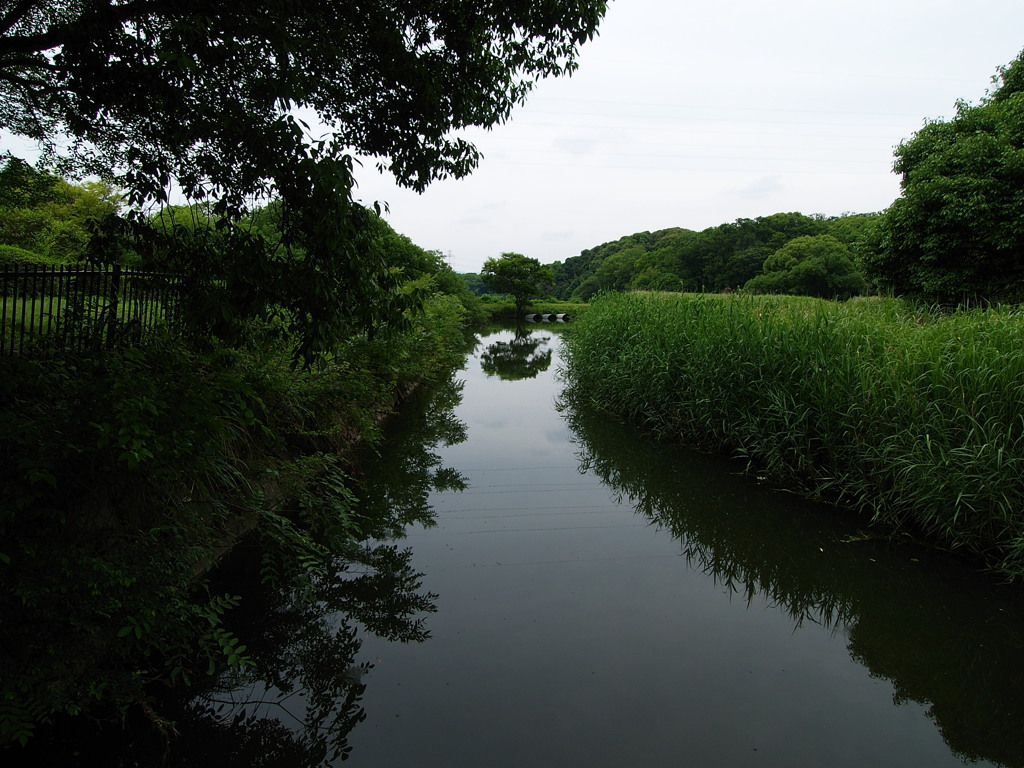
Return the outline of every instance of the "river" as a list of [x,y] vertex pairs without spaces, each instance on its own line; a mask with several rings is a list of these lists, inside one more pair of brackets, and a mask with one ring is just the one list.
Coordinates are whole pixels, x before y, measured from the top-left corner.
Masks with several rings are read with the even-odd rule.
[[130,728],[89,744],[69,732],[60,763],[92,765],[91,752],[111,766],[262,766],[277,768],[345,764],[354,768],[685,766],[1024,766],[1024,619],[1019,585],[1001,585],[966,561],[873,531],[840,510],[803,501],[742,473],[743,464],[652,442],[630,428],[559,400],[559,324],[485,332],[450,385],[422,392],[390,423],[384,447],[361,466],[366,545],[338,557],[333,571],[315,578],[314,598],[294,601],[291,587],[257,588],[268,562],[254,549],[240,547],[215,586],[245,596],[232,629],[247,642],[256,665],[224,677],[178,710],[163,702],[180,735],[166,750],[133,752]]
[[466,382],[454,416],[466,426],[467,440],[440,449],[439,459],[464,477],[466,488],[431,494],[432,525],[411,525],[404,540],[427,589],[436,594],[437,612],[426,621],[432,638],[422,643],[388,643],[368,637],[361,653],[373,662],[362,703],[368,718],[350,734],[351,766],[658,766],[929,765],[1024,765],[1022,617],[1017,592],[976,573],[971,565],[908,543],[880,538],[838,510],[804,502],[737,473],[743,466],[676,448],[654,445],[628,428],[569,408],[558,410],[558,326],[534,325],[518,334],[507,330],[483,337],[460,377]]

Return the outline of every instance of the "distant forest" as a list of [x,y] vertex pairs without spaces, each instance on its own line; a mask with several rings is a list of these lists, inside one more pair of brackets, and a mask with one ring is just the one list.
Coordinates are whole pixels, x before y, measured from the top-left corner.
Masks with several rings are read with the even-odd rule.
[[[861,261],[877,250],[881,213],[853,214],[831,217],[790,212],[749,219],[741,219],[699,231],[677,228],[637,233],[581,251],[580,255],[550,264],[554,277],[549,293],[559,300],[588,300],[599,291],[648,290],[699,292],[722,292],[745,288],[758,292],[815,295],[831,298],[853,296],[866,290]],[[465,274],[464,279],[474,292],[483,294],[484,288],[478,274]]]

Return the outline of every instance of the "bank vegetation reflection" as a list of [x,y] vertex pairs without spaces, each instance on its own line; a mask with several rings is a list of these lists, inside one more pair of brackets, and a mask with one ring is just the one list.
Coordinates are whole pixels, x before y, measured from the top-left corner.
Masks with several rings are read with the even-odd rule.
[[[465,488],[465,480],[455,469],[443,465],[437,449],[466,440],[466,428],[453,414],[461,398],[461,385],[453,376],[443,385],[417,391],[383,430],[380,455],[370,448],[354,491],[359,496],[358,523],[364,541],[351,543],[335,553],[327,567],[315,567],[253,538],[236,547],[210,579],[210,593],[242,596],[237,608],[229,613],[227,629],[246,643],[245,655],[253,662],[192,689],[187,699],[170,698],[152,702],[153,719],[98,733],[69,732],[49,749],[61,764],[189,767],[216,765],[241,765],[265,768],[310,768],[337,764],[349,754],[348,735],[366,717],[361,701],[373,660],[358,660],[365,632],[394,642],[417,643],[430,638],[428,618],[436,609],[436,595],[424,590],[421,575],[411,564],[411,551],[395,544],[409,524],[432,525],[434,513],[428,502],[430,492]],[[47,756],[34,753],[35,764],[48,764]],[[81,763],[68,763],[67,755],[77,754]]]
[[757,596],[787,612],[796,625],[811,621],[845,634],[851,657],[895,687],[894,704],[912,700],[924,705],[951,750],[964,760],[987,760],[1004,766],[1024,766],[1024,685],[1024,628],[1019,591],[979,576],[971,570],[940,561],[948,557],[866,531],[838,510],[826,509],[756,485],[754,479],[733,477],[734,482],[723,483],[723,460],[652,443],[629,428],[592,413],[568,399],[560,406],[573,432],[581,472],[593,472],[639,513],[677,538],[688,561],[749,602]]
[[[423,642],[431,636],[425,618],[436,610],[436,595],[422,590],[421,576],[410,564],[411,551],[394,545],[410,524],[432,526],[434,513],[428,501],[432,492],[465,489],[465,479],[453,468],[444,466],[437,449],[465,441],[467,427],[454,416],[463,388],[453,375],[445,384],[419,391],[387,425],[381,443],[386,448],[365,461],[366,472],[358,484],[360,524],[366,542],[338,555],[331,570],[309,575],[297,568],[283,582],[290,586],[265,596],[264,602],[248,600],[256,633],[264,642],[253,651],[255,671],[231,682],[221,690],[194,699],[190,706],[189,732],[221,731],[216,739],[203,736],[191,743],[217,744],[225,751],[196,760],[191,755],[185,765],[206,765],[210,757],[232,764],[287,767],[329,765],[348,754],[348,733],[366,717],[360,703],[371,662],[357,662],[363,631],[394,642]],[[244,577],[246,568],[230,569],[231,578]],[[265,570],[268,554],[259,554],[259,567]]]

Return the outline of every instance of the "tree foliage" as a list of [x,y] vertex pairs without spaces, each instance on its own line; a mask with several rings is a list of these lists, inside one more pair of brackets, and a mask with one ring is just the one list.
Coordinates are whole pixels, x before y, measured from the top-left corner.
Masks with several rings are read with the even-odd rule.
[[79,261],[85,259],[95,223],[117,213],[121,206],[122,198],[110,184],[94,180],[74,185],[55,175],[40,172],[21,159],[9,155],[0,171],[0,245],[14,247],[30,254],[16,261],[35,263],[59,263]]
[[[299,352],[308,358],[325,351],[352,326],[366,328],[392,321],[394,281],[386,263],[366,255],[367,211],[354,202],[354,154],[372,158],[404,185],[421,191],[434,179],[466,176],[479,163],[479,152],[456,132],[468,126],[492,126],[505,120],[539,78],[572,73],[579,45],[594,36],[607,3],[596,0],[536,4],[501,0],[294,2],[287,0],[204,2],[197,0],[0,0],[0,128],[39,141],[66,171],[117,175],[133,206],[168,201],[173,182],[191,201],[213,201],[212,215],[230,223],[248,214],[253,201],[275,196],[283,204],[282,241],[269,245],[251,232],[230,232],[230,247],[240,260],[226,265],[217,280],[231,284],[225,314],[266,313],[272,304],[284,308],[302,339]],[[206,273],[207,254],[184,260],[198,281]],[[313,116],[324,128],[312,130],[299,116]],[[71,137],[68,153],[58,151],[64,136]]]
[[554,295],[563,299],[575,297],[587,300],[599,291],[636,290],[715,292],[734,290],[761,274],[765,260],[791,241],[800,237],[830,235],[850,250],[844,255],[856,262],[875,248],[875,231],[880,214],[845,214],[838,217],[812,216],[791,212],[738,220],[696,232],[680,228],[638,233],[582,251],[580,255],[552,265],[555,277]]
[[763,266],[763,274],[754,277],[745,284],[745,290],[756,293],[776,293],[845,299],[863,292],[865,285],[864,278],[855,267],[850,250],[832,235],[819,235],[794,238],[766,259]]
[[454,272],[441,251],[427,250],[417,245],[408,237],[397,232],[380,216],[372,215],[372,234],[370,245],[371,252],[388,263],[392,269],[399,269],[403,278],[406,282],[404,290],[409,291],[415,286],[418,291],[437,292],[456,297],[465,310],[469,320],[483,320],[479,301],[462,277]]
[[[539,77],[572,72],[577,46],[594,36],[606,3],[582,1],[543,4],[456,0],[445,2],[294,2],[268,0],[257,5],[233,0],[213,4],[196,0],[109,0],[97,3],[74,0],[6,0],[0,4],[0,119],[9,130],[48,143],[65,134],[78,141],[76,161],[92,171],[130,164],[134,192],[160,196],[166,176],[176,177],[190,198],[220,195],[237,204],[244,196],[303,176],[288,164],[311,156],[296,139],[302,128],[292,109],[309,109],[328,124],[330,148],[352,147],[362,155],[384,158],[400,182],[420,190],[441,176],[466,174],[480,159],[474,147],[448,133],[469,125],[492,125],[506,119]],[[269,169],[284,178],[266,177]]]
[[477,273],[459,273],[459,277],[464,283],[469,291],[476,296],[480,296],[486,292],[486,287],[481,276]]
[[518,253],[506,252],[499,258],[489,258],[485,261],[481,271],[481,276],[488,289],[494,293],[511,295],[514,301],[516,314],[520,314],[530,299],[542,294],[544,285],[552,283],[553,277],[551,267],[541,265],[540,261]]
[[901,176],[902,193],[885,214],[880,252],[865,261],[870,276],[882,287],[898,294],[946,304],[975,300],[1020,300],[1024,295],[1024,77],[1024,55],[999,72],[997,89],[975,106],[958,101],[956,116],[949,121],[931,121],[896,149],[894,168]]

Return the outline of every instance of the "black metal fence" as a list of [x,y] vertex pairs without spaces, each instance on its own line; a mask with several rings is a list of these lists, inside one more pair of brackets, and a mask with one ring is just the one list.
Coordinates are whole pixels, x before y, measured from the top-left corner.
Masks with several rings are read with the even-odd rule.
[[114,265],[103,267],[82,266],[30,267],[14,267],[0,270],[0,355],[9,356],[29,349],[58,348],[79,351],[92,348],[107,348],[139,342],[159,326],[175,322],[180,314],[181,278],[175,275],[140,271]]

